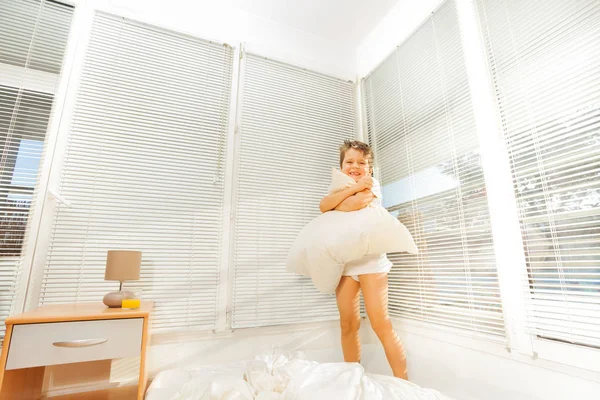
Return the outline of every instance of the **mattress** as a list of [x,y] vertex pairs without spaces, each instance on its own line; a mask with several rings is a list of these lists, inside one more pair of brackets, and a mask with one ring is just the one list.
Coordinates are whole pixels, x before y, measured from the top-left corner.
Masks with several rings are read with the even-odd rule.
[[335,399],[362,400],[452,400],[435,390],[422,388],[413,383],[392,377],[366,373],[359,363],[319,363],[281,352],[275,352],[257,355],[254,360],[192,369],[173,369],[160,372],[152,382],[146,394],[145,400],[330,400]]

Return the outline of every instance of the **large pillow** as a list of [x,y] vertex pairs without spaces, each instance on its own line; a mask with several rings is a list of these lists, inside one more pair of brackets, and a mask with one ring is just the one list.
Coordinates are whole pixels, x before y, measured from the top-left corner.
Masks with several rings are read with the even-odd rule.
[[[360,210],[351,212],[345,212],[333,210],[322,214],[310,222],[302,229],[289,252],[286,266],[288,271],[311,277],[316,288],[325,293],[334,293],[342,275],[345,264],[371,254],[378,254],[396,252],[406,252],[416,254],[418,250],[411,235],[403,224],[396,219],[380,205],[380,201],[376,198],[366,207]],[[332,178],[330,194],[354,184],[354,180],[350,177],[335,169],[332,172]]]

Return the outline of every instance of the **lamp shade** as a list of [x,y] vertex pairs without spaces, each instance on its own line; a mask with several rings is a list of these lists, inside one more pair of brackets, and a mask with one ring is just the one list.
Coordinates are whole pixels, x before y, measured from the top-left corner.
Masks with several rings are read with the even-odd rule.
[[105,273],[105,280],[127,281],[132,280],[138,280],[140,276],[140,271],[142,255],[142,251],[116,250],[108,250]]

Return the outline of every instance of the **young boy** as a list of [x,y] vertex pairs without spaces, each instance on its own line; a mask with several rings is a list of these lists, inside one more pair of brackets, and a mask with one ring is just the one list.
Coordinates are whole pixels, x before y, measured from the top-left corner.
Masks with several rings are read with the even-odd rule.
[[[387,275],[393,265],[385,254],[368,255],[345,265],[343,275],[336,290],[336,298],[340,315],[343,354],[346,362],[360,362],[360,347],[359,332],[360,320],[359,291],[362,289],[366,310],[373,329],[382,343],[388,360],[395,376],[407,380],[406,361],[402,344],[394,331],[388,315],[388,279]],[[356,211],[365,207],[372,201],[380,202],[381,194],[378,182],[372,178],[373,166],[373,152],[367,144],[357,141],[345,141],[340,148],[340,166],[341,172],[353,178],[356,183],[347,189],[325,196],[320,203],[320,210],[324,213],[332,210],[347,211]]]

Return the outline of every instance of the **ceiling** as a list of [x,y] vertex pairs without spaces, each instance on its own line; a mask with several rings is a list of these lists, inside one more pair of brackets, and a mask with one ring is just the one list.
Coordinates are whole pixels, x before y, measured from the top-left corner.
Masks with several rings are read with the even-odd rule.
[[379,23],[392,7],[396,4],[398,0],[251,0],[225,0],[231,5],[248,13],[296,28],[302,31],[313,34],[332,41],[342,42],[355,47],[359,45],[362,41]]

